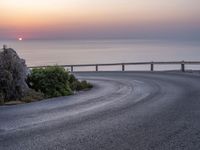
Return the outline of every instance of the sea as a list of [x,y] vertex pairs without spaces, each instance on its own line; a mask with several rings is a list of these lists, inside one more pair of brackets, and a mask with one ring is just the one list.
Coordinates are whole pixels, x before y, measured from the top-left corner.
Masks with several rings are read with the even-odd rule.
[[[130,39],[101,39],[97,40],[24,40],[20,41],[16,40],[8,40],[0,41],[0,45],[6,44],[7,46],[16,50],[20,57],[26,60],[26,64],[30,67],[34,66],[53,65],[62,65],[85,64],[92,64],[115,63],[137,62],[156,61],[183,61],[181,60],[190,61],[200,61],[200,41],[172,40],[152,40]],[[155,68],[157,70],[173,70],[180,69],[180,65],[156,65]],[[147,64],[142,66],[126,66],[126,70],[149,70],[150,68]],[[121,70],[121,66],[108,66],[106,67],[101,67],[98,69],[104,71]],[[74,68],[75,70],[80,71],[92,71],[96,68],[92,67],[83,67],[81,68]],[[200,70],[200,65],[187,65],[186,68],[190,70]]]

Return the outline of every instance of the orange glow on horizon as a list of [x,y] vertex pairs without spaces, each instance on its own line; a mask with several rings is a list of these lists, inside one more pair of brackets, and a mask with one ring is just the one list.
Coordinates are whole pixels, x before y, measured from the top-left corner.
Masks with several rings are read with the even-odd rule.
[[70,31],[74,30],[75,32],[80,29],[89,28],[95,28],[98,30],[99,27],[106,28],[110,28],[118,26],[131,26],[132,28],[140,26],[147,26],[168,25],[175,26],[182,23],[191,23],[196,22],[200,24],[199,16],[200,12],[199,5],[200,7],[200,1],[196,0],[185,1],[181,0],[153,0],[149,1],[143,0],[85,0],[44,0],[40,1],[26,0],[0,0],[0,11],[1,9],[0,17],[1,19],[0,24],[0,28],[12,31],[13,36],[16,36],[16,34],[21,34],[21,32],[26,32],[27,36],[31,37],[31,33],[37,31],[55,31],[57,30]]

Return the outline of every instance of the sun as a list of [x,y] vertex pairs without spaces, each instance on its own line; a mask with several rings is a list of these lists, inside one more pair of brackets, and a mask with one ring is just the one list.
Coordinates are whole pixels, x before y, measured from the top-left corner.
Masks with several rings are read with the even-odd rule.
[[21,37],[19,37],[18,40],[21,41],[24,39]]

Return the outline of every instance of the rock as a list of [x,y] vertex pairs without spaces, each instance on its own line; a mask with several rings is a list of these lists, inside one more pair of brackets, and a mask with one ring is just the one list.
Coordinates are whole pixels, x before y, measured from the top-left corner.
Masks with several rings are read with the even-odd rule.
[[10,48],[6,48],[4,45],[2,50],[0,50],[0,99],[2,99],[2,97],[5,101],[21,99],[26,93],[29,89],[28,85],[27,85],[26,81],[28,70],[28,69],[25,63],[25,60],[21,59],[18,55],[14,50]]

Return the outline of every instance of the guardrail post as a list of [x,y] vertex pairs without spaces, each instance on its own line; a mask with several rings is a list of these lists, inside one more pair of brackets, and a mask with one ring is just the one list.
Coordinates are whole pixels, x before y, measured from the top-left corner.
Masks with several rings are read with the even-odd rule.
[[184,72],[185,72],[185,65],[184,60],[181,65],[181,71]]
[[154,71],[154,63],[152,61],[151,66],[151,71]]
[[98,65],[96,65],[96,71],[98,71]]
[[71,66],[71,72],[73,72],[73,66]]
[[125,71],[125,66],[126,65],[122,64],[122,71]]

